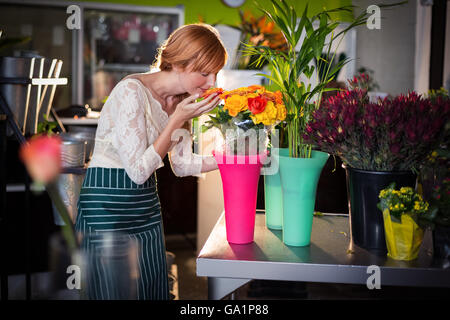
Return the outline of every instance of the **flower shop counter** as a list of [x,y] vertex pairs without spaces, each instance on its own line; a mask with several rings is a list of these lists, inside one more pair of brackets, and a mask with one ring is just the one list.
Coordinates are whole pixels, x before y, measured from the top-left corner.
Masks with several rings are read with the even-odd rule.
[[[327,214],[314,217],[310,247],[293,247],[283,244],[281,230],[271,230],[266,227],[264,214],[256,214],[254,242],[246,245],[229,244],[226,239],[226,235],[224,213],[223,212],[197,258],[197,276],[208,276],[208,299],[221,299],[253,279],[356,284],[374,283],[377,276],[382,289],[383,285],[404,286],[431,287],[450,287],[450,266],[443,261],[433,259],[431,249],[431,238],[425,239],[417,259],[412,261],[397,261],[387,257],[377,256],[353,244],[350,240],[348,217],[343,215]],[[375,268],[370,266],[380,267],[377,275]]]

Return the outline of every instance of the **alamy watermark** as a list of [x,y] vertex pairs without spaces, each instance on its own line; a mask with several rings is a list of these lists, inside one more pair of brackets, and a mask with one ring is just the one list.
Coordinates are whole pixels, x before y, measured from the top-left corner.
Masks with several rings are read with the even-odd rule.
[[81,10],[79,6],[77,5],[71,5],[67,7],[66,12],[66,13],[71,15],[66,19],[66,25],[69,30],[72,30],[77,29],[77,30],[81,29]]
[[381,270],[379,266],[375,265],[371,265],[367,267],[367,269],[366,273],[371,275],[367,278],[366,284],[369,290],[376,289],[381,289]]
[[[215,157],[193,157],[192,154],[200,154],[200,145],[195,143],[193,152],[190,143],[177,143],[171,151],[171,159],[178,164],[189,165],[199,165],[201,160],[211,164],[245,164],[243,163],[252,164],[261,163],[263,166],[261,170],[261,175],[272,175],[277,173],[279,167],[278,163],[279,129],[270,130],[264,129],[249,129],[245,131],[239,128],[225,130],[225,137],[222,137],[216,130],[214,140],[202,141],[202,154],[212,154],[214,151],[223,153],[223,157],[219,156]],[[174,130],[171,136],[171,142],[179,142],[181,138],[184,141],[191,141],[191,133],[183,128]],[[270,154],[266,152],[269,139],[272,148]],[[196,126],[195,136],[200,137],[202,134]],[[244,159],[243,155],[250,156]]]
[[[69,275],[66,281],[66,285],[69,290],[75,289],[80,290],[81,288],[81,268],[77,265],[71,265],[67,267],[66,272]],[[366,281],[366,285],[369,290],[377,289],[381,289],[381,270],[379,266],[375,265],[371,265],[367,267],[366,273],[370,275],[369,276]]]
[[81,268],[77,265],[71,265],[67,267],[66,272],[69,275],[66,281],[66,284],[67,288],[71,290],[76,289],[80,290],[81,288]]
[[380,7],[376,5],[371,5],[367,8],[366,13],[371,14],[368,18],[366,22],[366,24],[367,28],[371,30],[376,29],[381,29],[381,14]]

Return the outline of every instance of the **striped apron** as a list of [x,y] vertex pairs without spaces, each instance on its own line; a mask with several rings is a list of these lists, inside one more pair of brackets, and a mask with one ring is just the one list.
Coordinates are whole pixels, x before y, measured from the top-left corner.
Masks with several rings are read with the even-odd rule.
[[[81,232],[83,236],[82,247],[86,259],[88,274],[86,281],[85,298],[98,300],[112,299],[165,300],[169,298],[167,265],[160,206],[157,190],[155,172],[143,185],[138,185],[131,180],[124,169],[94,167],[87,170],[82,186],[78,203],[78,213],[75,226],[76,231]],[[135,272],[130,271],[129,255],[135,256],[136,265]],[[124,239],[136,246],[136,250],[131,250]],[[121,290],[125,286],[127,291]]]

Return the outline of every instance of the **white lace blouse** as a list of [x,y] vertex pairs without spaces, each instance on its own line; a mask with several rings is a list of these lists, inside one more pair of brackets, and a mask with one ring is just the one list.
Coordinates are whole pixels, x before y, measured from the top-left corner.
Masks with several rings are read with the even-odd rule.
[[[160,156],[153,147],[154,142],[168,124],[169,118],[168,114],[163,110],[159,101],[153,98],[148,88],[138,79],[128,77],[117,84],[112,91],[102,109],[97,128],[93,155],[88,167],[124,168],[132,181],[138,184],[144,183],[154,171],[164,165]],[[190,135],[173,146],[169,153],[169,158],[173,172],[177,176],[199,175],[201,173],[203,156],[192,153],[192,139]]]

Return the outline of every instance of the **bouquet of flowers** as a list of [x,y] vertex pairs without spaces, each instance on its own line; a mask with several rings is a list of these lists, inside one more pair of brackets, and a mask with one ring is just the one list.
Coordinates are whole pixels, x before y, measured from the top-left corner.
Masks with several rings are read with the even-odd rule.
[[210,119],[206,121],[202,128],[202,133],[213,127],[218,128],[222,134],[224,141],[220,141],[221,149],[228,154],[240,154],[244,155],[261,153],[266,149],[268,132],[272,127],[286,118],[286,111],[280,91],[272,92],[267,90],[262,86],[254,85],[247,87],[242,87],[234,90],[228,91],[218,88],[208,90],[202,97],[206,97],[214,92],[220,92],[220,97],[224,102],[212,111],[209,115]]
[[379,205],[379,209],[383,211],[388,209],[392,220],[396,222],[401,222],[401,216],[404,214],[408,214],[414,218],[414,220],[417,220],[418,215],[426,213],[428,210],[429,206],[428,202],[424,201],[419,193],[415,193],[411,187],[401,187],[400,190],[395,190],[395,183],[392,183],[388,188],[381,190],[379,195],[380,201]]
[[366,90],[355,89],[342,92],[322,102],[321,107],[313,112],[311,122],[307,125],[304,140],[317,146],[320,150],[340,156],[344,163],[352,168],[376,171],[397,171],[418,169],[431,151],[435,149],[441,140],[446,122],[450,113],[450,100],[445,100],[438,97],[432,101],[413,92],[390,99],[386,98],[374,103],[370,102]]

